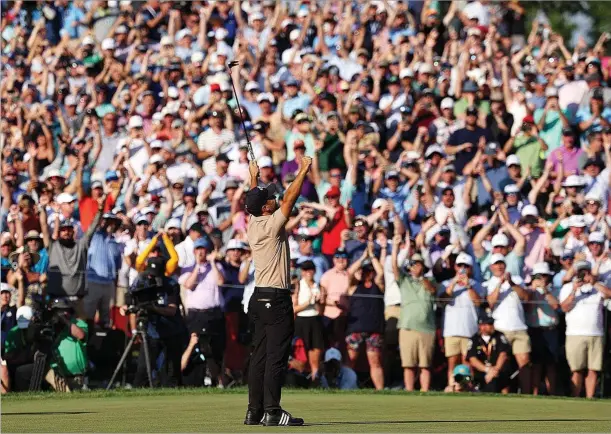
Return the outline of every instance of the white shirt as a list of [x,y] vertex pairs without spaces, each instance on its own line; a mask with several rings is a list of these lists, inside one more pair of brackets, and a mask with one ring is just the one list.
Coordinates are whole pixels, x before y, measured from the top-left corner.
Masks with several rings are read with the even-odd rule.
[[175,246],[175,249],[177,253],[179,258],[178,265],[180,268],[189,267],[195,264],[194,243],[190,236],[187,236],[184,241]]
[[[147,239],[141,241],[137,241],[133,238],[126,242],[123,254],[125,256],[129,256],[133,253],[137,253],[135,254],[138,255],[144,251],[146,247],[150,244],[151,240],[148,236]],[[123,258],[124,265],[128,267],[128,282],[130,286],[132,285],[137,278],[138,272],[135,268],[135,262],[133,267],[129,267]]]
[[[255,273],[255,269],[254,262],[251,260],[248,272],[248,277],[247,282],[244,289],[242,302],[243,306],[243,310],[247,315],[248,311],[249,301],[253,294],[255,289],[255,281],[254,277]],[[240,272],[245,265],[245,263],[242,263],[240,268]]]
[[[603,306],[604,300],[602,294],[590,284],[584,284],[576,291],[574,308],[565,314],[566,324],[566,336],[604,336],[603,319]],[[559,299],[560,303],[567,299],[573,289],[573,282],[569,282],[561,288]]]
[[[221,130],[221,132],[217,134],[212,128],[210,128],[200,134],[197,141],[198,149],[204,151],[215,153],[227,152],[225,148],[235,142],[235,137],[234,133],[226,129]],[[203,169],[206,175],[214,174],[216,171],[216,160],[215,156],[211,156],[203,162]]]
[[314,282],[312,287],[309,286],[307,282],[302,278],[299,283],[299,288],[297,304],[302,305],[309,301],[310,305],[306,309],[296,314],[301,317],[314,317],[319,315],[319,313],[316,309],[316,296],[320,294],[320,289],[318,285]]
[[[527,330],[522,303],[517,294],[511,287],[508,282],[504,282],[501,286],[498,300],[493,309],[493,317],[495,321],[494,325],[497,330],[507,332]],[[500,278],[494,276],[482,284],[486,291],[487,297],[496,289],[500,282]],[[519,276],[511,276],[513,283],[517,285],[522,285],[523,279]]]
[[[472,337],[478,330],[478,312],[467,290],[467,287],[456,284],[454,287],[452,300],[446,304],[444,313],[443,336],[446,337],[454,336],[465,337]],[[452,282],[452,280],[447,280],[442,283],[437,295],[442,298],[447,298],[446,290]],[[469,284],[478,294],[481,297],[484,291],[481,287],[474,279],[470,279]]]
[[[399,287],[394,275],[392,264],[392,256],[388,255],[385,260],[384,265],[384,275],[385,283],[384,300],[385,306],[399,305],[401,302],[401,297]],[[401,268],[408,256],[408,249],[403,249],[398,252],[397,261],[400,269]]]

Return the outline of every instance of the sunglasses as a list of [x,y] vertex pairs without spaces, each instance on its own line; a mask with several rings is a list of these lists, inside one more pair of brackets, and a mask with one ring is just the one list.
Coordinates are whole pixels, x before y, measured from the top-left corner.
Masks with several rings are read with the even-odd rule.
[[365,225],[365,223],[361,221],[358,221],[354,223],[354,227],[360,227]]
[[457,267],[460,269],[467,269],[472,267],[466,264],[457,264]]
[[342,176],[342,174],[340,173],[333,173],[335,174],[330,174],[330,177],[337,178],[341,178]]
[[540,274],[535,274],[537,275],[533,275],[533,279],[542,279],[546,277],[548,275]]
[[585,203],[589,206],[594,205],[599,205],[599,203],[595,201],[588,201]]

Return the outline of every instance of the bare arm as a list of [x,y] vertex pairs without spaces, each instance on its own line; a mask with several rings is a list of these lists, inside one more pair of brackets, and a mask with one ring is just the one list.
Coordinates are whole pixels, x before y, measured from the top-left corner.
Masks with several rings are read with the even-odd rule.
[[295,179],[287,189],[281,207],[281,212],[286,218],[290,217],[292,210],[300,194],[303,185],[312,163],[312,159],[309,157],[302,157],[301,167]]

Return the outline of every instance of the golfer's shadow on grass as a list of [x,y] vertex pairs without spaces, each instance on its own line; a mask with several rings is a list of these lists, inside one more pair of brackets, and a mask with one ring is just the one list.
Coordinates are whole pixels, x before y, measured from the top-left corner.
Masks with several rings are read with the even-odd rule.
[[51,411],[49,412],[2,412],[2,416],[16,416],[25,415],[29,416],[36,415],[72,415],[89,414],[93,414],[97,412],[83,411]]
[[486,423],[495,422],[499,423],[522,422],[592,422],[610,420],[608,419],[516,419],[494,420],[486,419],[488,420],[415,420],[393,421],[386,421],[382,420],[378,421],[339,421],[329,422],[309,423],[305,423],[304,426],[320,426],[343,425],[368,425],[391,424],[408,424],[431,423],[443,424],[470,423]]

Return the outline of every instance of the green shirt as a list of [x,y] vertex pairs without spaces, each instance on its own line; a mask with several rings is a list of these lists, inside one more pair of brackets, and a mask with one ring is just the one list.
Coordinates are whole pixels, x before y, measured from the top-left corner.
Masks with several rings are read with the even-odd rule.
[[536,137],[531,136],[521,133],[519,133],[515,138],[513,145],[513,149],[518,157],[523,171],[530,167],[532,177],[538,177],[542,174],[543,164],[541,145]]
[[346,166],[343,155],[343,145],[338,135],[327,134],[323,142],[323,147],[318,156],[319,170],[324,172],[328,171],[332,168],[338,168],[344,170]]
[[[455,102],[454,109],[454,115],[458,117],[459,116],[465,114],[466,111],[469,105],[466,98],[462,98]],[[482,113],[487,116],[490,112],[490,103],[487,101],[476,101],[475,104],[480,114]]]
[[399,281],[399,288],[401,295],[401,309],[400,316],[397,327],[400,329],[407,329],[425,333],[435,333],[435,322],[433,306],[434,302],[434,295],[427,291],[420,279],[416,279],[407,275],[403,275]]
[[25,334],[26,329],[19,329],[18,326],[15,326],[9,330],[4,344],[4,354],[6,354],[23,349],[26,345]]
[[[563,124],[559,114],[557,111],[548,111],[545,120],[543,128],[539,133],[539,135],[543,141],[547,144],[548,148],[545,154],[549,155],[555,149],[561,146]],[[534,121],[538,124],[542,117],[544,109],[537,109],[534,114]],[[563,110],[564,114],[570,119],[568,110]]]
[[80,319],[72,319],[70,321],[85,332],[85,338],[81,341],[72,336],[70,332],[70,328],[66,327],[60,334],[59,339],[59,343],[55,350],[55,359],[51,365],[52,368],[58,368],[60,374],[72,376],[84,374],[87,367],[87,351],[86,351],[88,336],[88,326],[86,322]]

